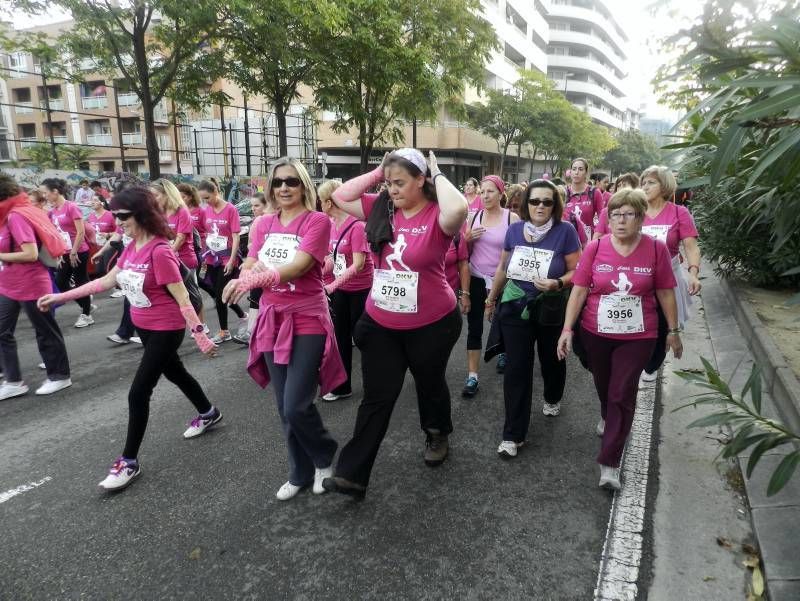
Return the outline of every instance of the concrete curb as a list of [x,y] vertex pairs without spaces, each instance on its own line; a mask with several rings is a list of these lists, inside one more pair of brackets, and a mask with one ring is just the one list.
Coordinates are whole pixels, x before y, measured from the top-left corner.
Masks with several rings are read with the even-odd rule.
[[762,371],[762,377],[781,420],[794,431],[800,431],[800,383],[787,363],[783,355],[770,336],[766,328],[756,313],[746,300],[742,298],[738,289],[727,280],[720,278],[720,284],[732,307],[737,322],[747,340],[748,345]]

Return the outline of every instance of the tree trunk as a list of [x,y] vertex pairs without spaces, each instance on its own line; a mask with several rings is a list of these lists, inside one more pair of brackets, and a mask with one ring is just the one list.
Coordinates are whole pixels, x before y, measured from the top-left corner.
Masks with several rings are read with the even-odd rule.
[[275,78],[273,92],[273,102],[276,114],[276,118],[278,130],[279,151],[280,157],[288,156],[287,127],[287,123],[286,116],[289,106],[280,91],[280,83],[276,73]]
[[514,183],[518,183],[519,181],[520,165],[521,147],[518,143],[517,147],[516,164],[516,172],[515,174]]
[[151,181],[161,177],[158,140],[155,127],[154,110],[155,106],[150,85],[150,76],[145,37],[145,30],[142,23],[143,13],[137,13],[133,34],[134,56],[140,79],[140,88],[141,92],[140,99],[144,124],[149,174]]
[[532,150],[531,161],[529,171],[529,182],[533,180],[534,164],[535,164],[537,149],[534,147]]
[[373,143],[368,141],[370,139],[369,132],[367,132],[367,124],[362,121],[359,125],[359,137],[360,163],[361,173],[367,173],[369,165],[369,157],[373,147]]

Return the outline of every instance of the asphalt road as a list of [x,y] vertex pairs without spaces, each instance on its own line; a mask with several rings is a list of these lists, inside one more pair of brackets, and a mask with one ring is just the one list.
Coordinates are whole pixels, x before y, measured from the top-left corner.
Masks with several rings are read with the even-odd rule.
[[[93,326],[79,331],[71,327],[79,311],[74,303],[57,311],[72,359],[74,387],[47,397],[27,396],[0,402],[0,599],[510,599],[591,599],[612,497],[597,487],[597,399],[588,374],[570,362],[565,399],[558,419],[541,415],[540,379],[537,383],[529,444],[514,461],[500,461],[496,455],[503,419],[501,378],[484,365],[480,391],[474,400],[462,400],[464,339],[456,347],[449,372],[455,429],[449,459],[441,468],[427,468],[422,461],[424,438],[419,426],[412,381],[408,378],[377,461],[366,499],[362,503],[336,495],[314,496],[308,491],[285,503],[273,496],[288,474],[285,448],[271,391],[260,390],[245,374],[246,350],[227,342],[217,360],[206,360],[186,341],[181,351],[187,365],[225,415],[219,428],[190,442],[180,436],[194,409],[169,382],[161,381],[154,394],[149,427],[139,458],[144,472],[130,489],[115,495],[102,494],[96,486],[123,446],[127,420],[127,389],[141,354],[138,345],[114,346],[104,338],[116,328],[122,301],[103,297]],[[320,405],[324,421],[342,446],[350,437],[359,394],[350,400]],[[21,316],[17,333],[24,376],[32,391],[44,378],[28,321]],[[33,481],[42,485],[23,492],[17,488]],[[2,493],[14,489],[21,493],[3,501]]]

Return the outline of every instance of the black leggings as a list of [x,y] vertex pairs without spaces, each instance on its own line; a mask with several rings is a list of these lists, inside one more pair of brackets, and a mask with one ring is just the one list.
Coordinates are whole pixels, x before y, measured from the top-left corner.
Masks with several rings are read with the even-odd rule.
[[[73,267],[70,262],[69,254],[64,256],[60,266],[56,272],[56,284],[60,292],[65,292],[73,288],[70,284],[70,280],[74,278],[74,283],[76,288],[88,282],[88,265],[89,251],[84,252],[79,252],[77,255],[79,261],[77,266]],[[87,296],[75,300],[80,307],[83,314],[89,315],[91,311],[91,298]]]
[[152,393],[162,374],[171,382],[175,384],[191,402],[199,413],[206,413],[211,410],[211,404],[199,384],[186,370],[177,353],[185,334],[185,329],[164,331],[157,331],[137,328],[144,348],[143,357],[132,382],[128,397],[129,411],[129,420],[127,437],[123,454],[125,458],[132,459],[136,458],[145,433],[149,416],[149,406]]
[[352,364],[352,339],[356,324],[364,312],[365,303],[370,290],[366,289],[361,291],[349,292],[339,290],[335,291],[332,297],[332,306],[334,314],[334,327],[337,344],[347,376],[347,380],[331,392],[335,394],[348,394],[352,392],[351,378]]
[[481,350],[484,324],[485,320],[485,302],[488,295],[486,287],[486,281],[482,278],[471,276],[470,281],[470,296],[471,308],[467,315],[467,324],[468,328],[467,337],[467,350]]
[[204,285],[200,286],[209,293],[214,300],[219,322],[220,330],[228,330],[228,316],[227,311],[229,307],[239,318],[243,318],[245,314],[236,302],[227,306],[222,300],[222,293],[224,288],[230,280],[236,277],[236,270],[232,271],[230,275],[225,275],[224,270],[224,265],[220,265],[214,266],[208,265]]

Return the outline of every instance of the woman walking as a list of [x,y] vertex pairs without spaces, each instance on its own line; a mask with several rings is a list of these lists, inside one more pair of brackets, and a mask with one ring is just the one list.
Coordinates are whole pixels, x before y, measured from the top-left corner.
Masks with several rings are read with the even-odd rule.
[[603,200],[602,191],[598,188],[592,187],[589,180],[589,162],[583,158],[575,158],[571,166],[571,184],[566,188],[567,192],[565,200],[565,214],[574,216],[576,225],[583,227],[587,241],[592,239],[596,219],[605,208],[606,204]]

